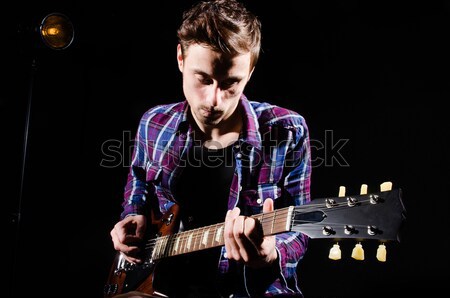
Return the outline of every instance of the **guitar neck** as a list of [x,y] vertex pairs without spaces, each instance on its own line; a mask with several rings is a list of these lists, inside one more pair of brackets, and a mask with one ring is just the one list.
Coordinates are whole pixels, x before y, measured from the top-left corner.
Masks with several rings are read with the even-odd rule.
[[[148,248],[153,247],[151,259],[155,260],[172,256],[179,255],[224,245],[224,223],[220,223],[212,225],[164,236],[153,239],[147,244]],[[293,208],[292,206],[275,210],[274,211],[251,216],[261,223],[262,232],[265,236],[290,231]]]
[[[290,231],[303,233],[312,238],[327,238],[340,239],[344,238],[365,239],[374,239],[382,241],[397,240],[399,228],[405,217],[405,210],[401,198],[401,189],[361,195],[318,199],[301,206],[291,206],[251,216],[259,221],[264,236],[277,234]],[[224,223],[213,225],[163,236],[149,240],[146,248],[150,252],[149,257],[153,260],[197,251],[224,245]]]

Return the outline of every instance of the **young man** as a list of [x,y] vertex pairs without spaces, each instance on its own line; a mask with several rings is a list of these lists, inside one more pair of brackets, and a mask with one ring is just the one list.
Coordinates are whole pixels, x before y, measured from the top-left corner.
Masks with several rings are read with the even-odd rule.
[[[122,253],[128,262],[138,264],[142,262],[139,242],[145,239],[144,233],[151,223],[150,214],[165,215],[175,205],[180,207],[180,230],[189,230],[224,222],[221,234],[224,245],[174,257],[157,264],[154,281],[160,283],[157,293],[146,293],[157,296],[161,293],[170,297],[243,297],[302,296],[297,283],[296,267],[306,250],[308,239],[301,233],[285,232],[274,235],[262,233],[262,221],[249,216],[292,205],[300,205],[309,202],[311,164],[308,131],[304,118],[297,113],[277,106],[247,100],[243,92],[254,70],[260,51],[261,36],[259,20],[236,0],[219,0],[199,3],[184,14],[182,23],[178,31],[179,42],[177,50],[178,67],[182,74],[185,101],[154,107],[147,111],[141,119],[136,136],[132,162],[125,191],[121,219],[111,231],[114,248]],[[147,295],[132,292],[123,296],[143,297]],[[192,239],[186,239],[184,244],[189,246]]]

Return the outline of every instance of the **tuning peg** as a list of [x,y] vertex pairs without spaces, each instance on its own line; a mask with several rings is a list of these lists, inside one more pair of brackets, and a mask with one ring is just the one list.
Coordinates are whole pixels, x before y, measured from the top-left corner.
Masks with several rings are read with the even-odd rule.
[[360,190],[360,194],[362,195],[366,195],[368,191],[368,185],[366,184],[362,184]]
[[357,243],[353,249],[352,252],[351,257],[355,259],[356,260],[364,260],[364,251],[362,247],[361,243]]
[[330,248],[329,254],[329,258],[333,260],[340,260],[341,258],[341,252],[340,247],[338,243],[335,243],[331,249]]
[[339,192],[338,197],[344,197],[346,193],[346,189],[345,186],[340,186],[339,188]]
[[381,184],[380,185],[380,190],[381,192],[385,191],[389,191],[392,190],[392,182],[385,182]]
[[386,260],[386,255],[387,253],[385,244],[381,243],[378,247],[376,254],[376,256],[377,260],[381,262],[385,262]]

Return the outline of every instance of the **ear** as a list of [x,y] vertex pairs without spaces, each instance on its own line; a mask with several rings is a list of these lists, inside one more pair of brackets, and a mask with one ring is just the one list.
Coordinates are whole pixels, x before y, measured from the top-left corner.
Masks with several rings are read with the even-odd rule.
[[255,69],[255,67],[253,67],[249,74],[247,82],[248,81],[250,81],[250,79]]
[[180,44],[178,44],[177,47],[177,61],[180,72],[183,72],[183,61],[184,63],[182,49]]

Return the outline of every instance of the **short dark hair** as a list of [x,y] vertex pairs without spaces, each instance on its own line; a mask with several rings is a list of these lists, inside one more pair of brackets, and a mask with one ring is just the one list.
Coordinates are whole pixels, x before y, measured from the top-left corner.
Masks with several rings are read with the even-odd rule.
[[182,23],[177,32],[179,41],[184,54],[190,45],[195,44],[205,45],[215,51],[234,56],[238,54],[251,53],[251,67],[255,66],[259,56],[261,45],[261,24],[257,17],[246,9],[243,4],[235,0],[214,0],[199,2],[190,9],[184,12]]

